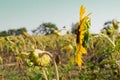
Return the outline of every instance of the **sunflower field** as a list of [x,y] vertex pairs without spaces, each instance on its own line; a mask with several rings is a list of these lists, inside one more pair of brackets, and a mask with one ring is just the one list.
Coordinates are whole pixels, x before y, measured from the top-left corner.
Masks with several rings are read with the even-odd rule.
[[44,35],[30,35],[27,33],[23,33],[22,35],[16,36],[12,36],[0,37],[0,80],[120,80],[120,35],[118,31],[119,26],[116,29],[116,26],[109,29],[109,27],[104,30],[101,30],[101,33],[97,34],[91,34],[89,30],[91,25],[90,18],[91,12],[87,15],[85,15],[86,9],[83,5],[80,8],[80,21],[78,21],[77,29],[76,30],[75,34],[74,34],[70,32],[65,34],[66,35],[60,35],[57,31],[53,32],[56,34]]

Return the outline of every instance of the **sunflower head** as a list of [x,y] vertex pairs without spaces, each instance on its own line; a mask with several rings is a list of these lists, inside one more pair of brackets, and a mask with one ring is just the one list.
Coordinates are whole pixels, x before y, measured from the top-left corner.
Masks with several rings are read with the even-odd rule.
[[82,58],[82,54],[86,54],[87,52],[85,48],[85,44],[87,43],[89,36],[90,21],[89,17],[91,13],[90,13],[86,15],[84,15],[86,11],[86,8],[82,5],[80,8],[80,19],[77,30],[76,29],[77,33],[76,31],[77,35],[77,37],[76,41],[77,45],[76,52],[76,59],[75,59],[77,64],[79,65],[77,66],[81,66],[82,62],[83,64]]

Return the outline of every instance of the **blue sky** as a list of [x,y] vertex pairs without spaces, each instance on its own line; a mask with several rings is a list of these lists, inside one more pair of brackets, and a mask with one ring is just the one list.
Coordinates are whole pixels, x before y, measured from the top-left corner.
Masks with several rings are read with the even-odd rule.
[[79,9],[82,4],[86,6],[87,10],[87,13],[92,12],[91,18],[92,24],[91,29],[91,33],[99,33],[103,26],[104,22],[110,20],[115,19],[120,20],[120,0],[0,0],[0,31],[5,30],[16,28],[16,29],[22,27],[26,27],[30,32],[33,28],[34,29],[40,25],[41,23],[46,22],[51,22],[56,24],[60,29],[64,26],[68,27],[67,28],[67,29],[71,29],[71,27],[70,27],[72,23],[75,23],[79,21]]

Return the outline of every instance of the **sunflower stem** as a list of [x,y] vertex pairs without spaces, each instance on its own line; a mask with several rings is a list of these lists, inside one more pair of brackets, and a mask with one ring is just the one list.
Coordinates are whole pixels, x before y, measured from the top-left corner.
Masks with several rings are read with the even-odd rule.
[[57,65],[53,56],[50,52],[44,51],[44,54],[47,54],[49,57],[50,55],[50,57],[52,60],[54,67],[55,74],[56,78],[56,80],[59,80],[59,75]]

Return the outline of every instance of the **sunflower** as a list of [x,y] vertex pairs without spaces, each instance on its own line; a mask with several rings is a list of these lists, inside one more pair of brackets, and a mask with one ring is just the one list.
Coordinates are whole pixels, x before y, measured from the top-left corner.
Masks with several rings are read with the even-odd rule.
[[83,62],[82,59],[82,54],[86,54],[87,52],[85,48],[87,46],[85,46],[88,40],[89,34],[90,20],[89,18],[90,14],[89,14],[85,16],[84,15],[86,11],[86,8],[82,5],[80,8],[80,19],[79,24],[77,30],[76,34],[77,32],[77,37],[76,41],[77,45],[76,52],[75,60],[79,67],[81,66]]

